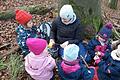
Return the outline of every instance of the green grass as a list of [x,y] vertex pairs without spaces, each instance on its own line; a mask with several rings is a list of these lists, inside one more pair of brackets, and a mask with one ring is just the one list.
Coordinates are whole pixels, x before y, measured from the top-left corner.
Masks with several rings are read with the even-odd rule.
[[6,65],[2,59],[0,59],[0,70],[3,70],[7,68],[7,63]]
[[8,69],[10,76],[10,80],[18,80],[18,76],[23,72],[24,72],[24,69],[23,62],[20,56],[16,54],[11,54],[9,58],[9,62],[7,63],[8,65]]

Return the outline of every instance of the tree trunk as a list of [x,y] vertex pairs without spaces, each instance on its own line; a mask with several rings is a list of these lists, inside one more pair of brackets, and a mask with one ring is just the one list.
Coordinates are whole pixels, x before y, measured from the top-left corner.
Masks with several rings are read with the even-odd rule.
[[117,9],[117,6],[118,0],[109,0],[109,7],[112,9]]
[[[16,7],[16,9],[20,9],[28,11],[32,14],[44,15],[45,14],[51,10],[52,8],[53,10],[53,7],[49,7],[51,8],[44,7],[40,5],[30,5],[32,6],[28,6]],[[15,18],[15,10],[9,10],[5,11],[0,11],[0,20],[5,20]]]
[[59,9],[58,9],[59,11],[61,7],[65,4],[71,4],[72,5],[75,12],[80,19],[82,24],[87,25],[91,25],[95,27],[91,27],[95,29],[95,32],[99,31],[100,27],[102,23],[101,14],[101,9],[100,0],[59,0]]

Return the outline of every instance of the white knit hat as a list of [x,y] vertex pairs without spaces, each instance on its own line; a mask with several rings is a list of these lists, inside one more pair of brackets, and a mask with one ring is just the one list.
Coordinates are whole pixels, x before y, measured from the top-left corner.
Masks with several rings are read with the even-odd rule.
[[64,50],[63,59],[67,61],[73,61],[77,59],[79,51],[79,47],[77,45],[73,44],[69,44],[68,46],[64,48]]
[[66,19],[66,20],[70,20],[71,19],[70,23],[72,23],[76,20],[76,16],[71,5],[66,4],[66,5],[63,6],[60,10],[60,17]]

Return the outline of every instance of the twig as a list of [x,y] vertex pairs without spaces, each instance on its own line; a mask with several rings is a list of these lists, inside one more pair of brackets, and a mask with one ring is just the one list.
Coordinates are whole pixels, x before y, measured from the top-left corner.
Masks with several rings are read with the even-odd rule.
[[10,43],[7,43],[1,46],[0,45],[0,49],[7,47],[11,45]]
[[88,69],[89,67],[87,63],[83,57],[83,56],[80,55],[81,58],[85,64]]
[[118,39],[120,39],[120,35],[119,34],[113,25],[113,29],[114,31],[118,37]]
[[110,18],[120,20],[120,18],[113,16]]

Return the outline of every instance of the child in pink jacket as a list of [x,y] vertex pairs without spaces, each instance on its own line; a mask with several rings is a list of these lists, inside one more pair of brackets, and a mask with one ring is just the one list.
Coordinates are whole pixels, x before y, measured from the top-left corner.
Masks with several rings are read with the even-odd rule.
[[47,47],[47,41],[43,39],[35,38],[28,38],[26,42],[27,45],[30,51],[30,52],[25,58],[25,69],[32,78],[36,80],[53,80],[53,70],[56,65],[55,60],[48,54]]

